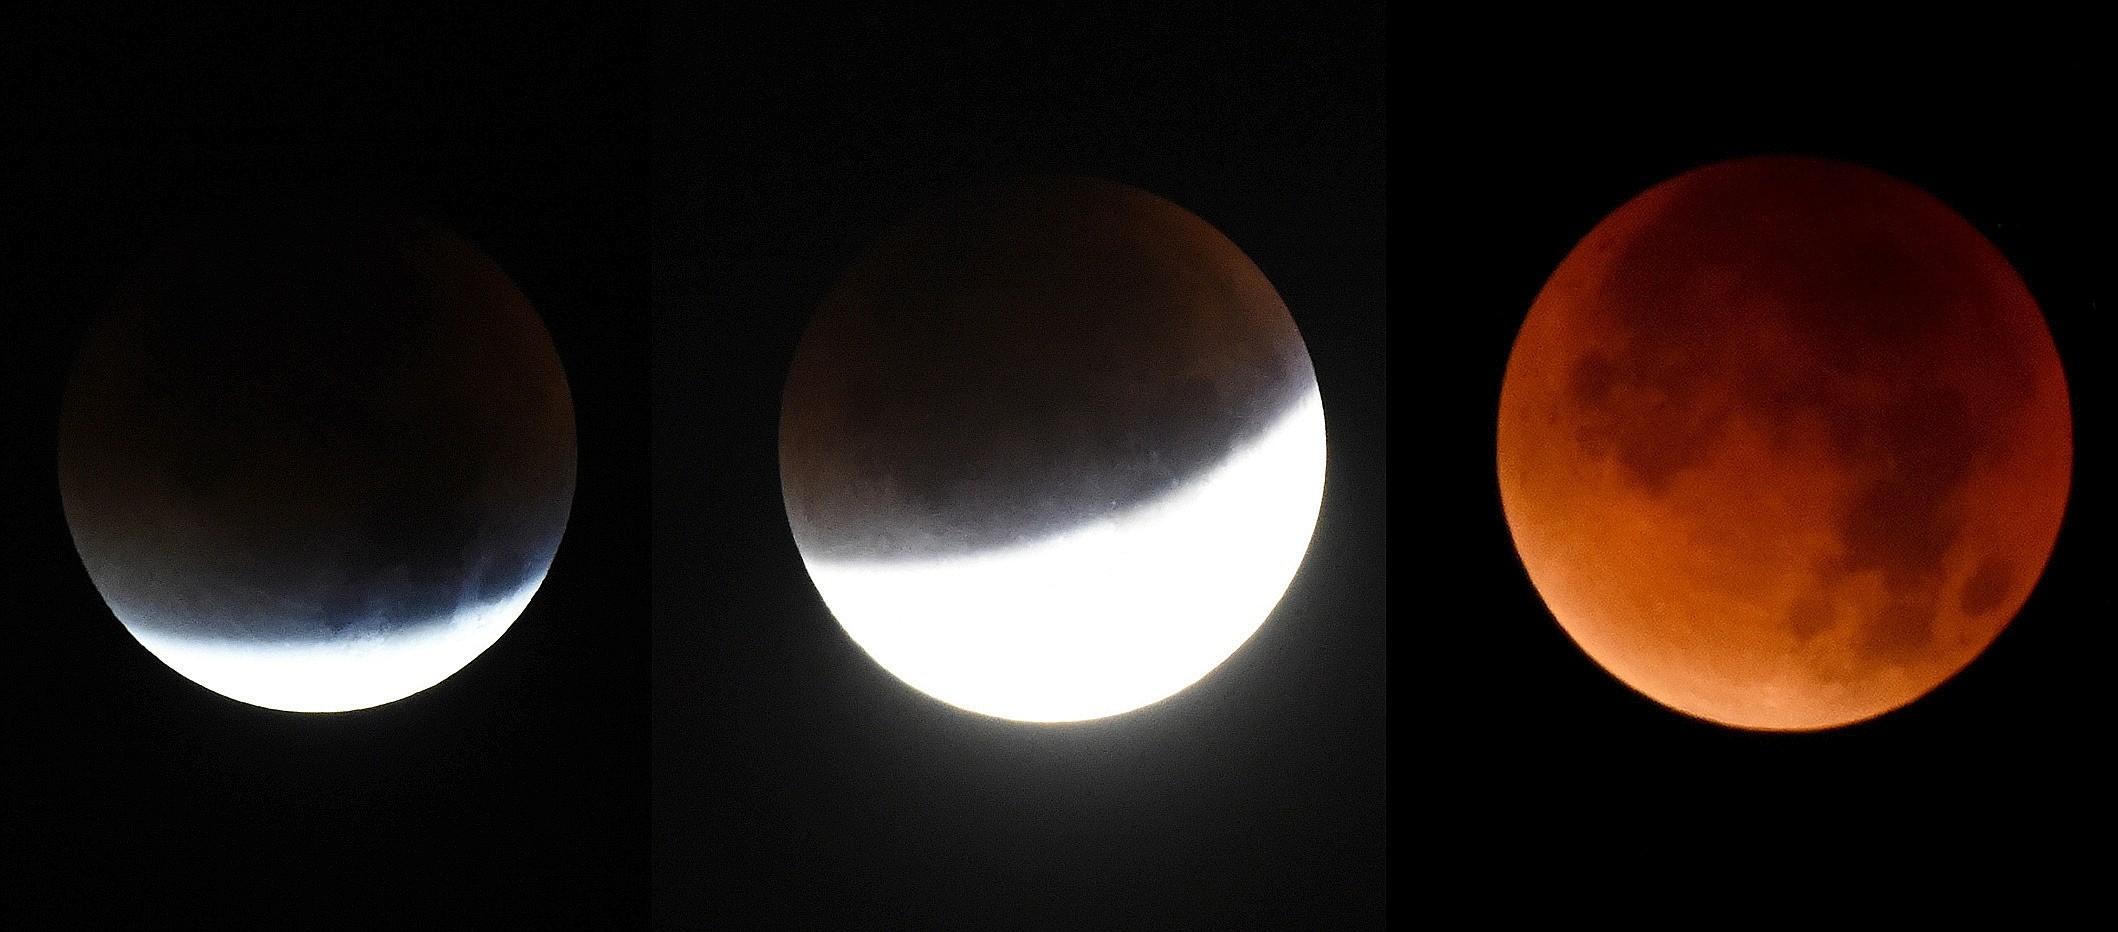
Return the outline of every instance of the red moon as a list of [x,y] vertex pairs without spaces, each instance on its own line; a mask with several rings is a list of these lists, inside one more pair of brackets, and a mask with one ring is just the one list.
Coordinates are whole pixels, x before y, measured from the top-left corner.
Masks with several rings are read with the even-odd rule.
[[1606,217],[1566,256],[1533,303],[1506,364],[1497,429],[1498,480],[1506,519],[1529,577],[1562,627],[1590,657],[1630,687],[1679,712],[1746,730],[1815,730],[1866,720],[1914,702],[1974,660],[2016,615],[2044,569],[2066,508],[2072,457],[2071,409],[2059,355],[2039,308],[2013,266],[1969,222],[1927,191],[1864,167],[1814,158],[1757,157],[1706,165],[1655,186]]

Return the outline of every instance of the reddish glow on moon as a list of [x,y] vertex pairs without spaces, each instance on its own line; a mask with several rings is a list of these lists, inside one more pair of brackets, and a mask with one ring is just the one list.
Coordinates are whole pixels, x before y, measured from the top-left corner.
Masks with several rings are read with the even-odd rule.
[[1866,168],[1818,159],[1766,156],[1707,165],[1653,187],[1605,218],[1565,258],[1532,305],[1506,367],[1498,423],[1498,479],[1507,521],[1530,578],[1560,624],[1588,655],[1623,682],[1672,709],[1729,726],[1766,730],[1819,730],[1868,719],[1912,703],[1977,658],[2023,606],[2049,558],[2066,504],[2073,452],[2068,393],[2054,341],[2027,287],[1996,247],[1951,208],[1923,190]]

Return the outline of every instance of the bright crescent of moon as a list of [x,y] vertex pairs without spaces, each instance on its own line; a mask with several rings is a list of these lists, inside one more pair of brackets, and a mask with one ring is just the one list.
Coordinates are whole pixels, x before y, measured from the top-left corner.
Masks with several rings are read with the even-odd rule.
[[167,635],[125,610],[113,610],[135,638],[152,654],[181,675],[221,695],[264,708],[294,712],[321,713],[351,711],[389,703],[428,689],[459,671],[499,640],[529,603],[542,582],[542,576],[506,599],[469,607],[430,630],[388,635],[356,627],[337,639],[322,642],[247,644]]
[[1319,513],[1325,473],[1325,432],[1321,399],[1314,388],[1275,425],[1225,463],[1163,499],[1105,518],[1034,545],[912,564],[804,559],[828,607],[853,639],[883,667],[912,687],[958,708],[1014,720],[1049,723],[1087,720],[1127,712],[1168,697],[1202,679],[1252,636],[1280,599],[1305,555]]

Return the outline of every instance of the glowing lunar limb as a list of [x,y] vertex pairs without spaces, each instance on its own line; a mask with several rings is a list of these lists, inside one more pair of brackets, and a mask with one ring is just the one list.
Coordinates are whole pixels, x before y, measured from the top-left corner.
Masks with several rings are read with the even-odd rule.
[[457,615],[416,631],[386,634],[378,625],[351,624],[342,635],[325,641],[257,642],[176,636],[121,609],[116,613],[145,648],[178,673],[218,694],[266,708],[297,712],[336,712],[367,708],[403,698],[441,683],[493,645],[527,606],[542,581],[542,577],[505,600],[467,607]]

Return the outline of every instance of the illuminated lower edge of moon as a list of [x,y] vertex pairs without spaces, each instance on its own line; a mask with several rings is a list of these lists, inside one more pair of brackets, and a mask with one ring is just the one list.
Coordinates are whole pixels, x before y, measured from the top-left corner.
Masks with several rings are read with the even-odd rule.
[[176,672],[214,692],[245,703],[283,711],[315,713],[352,711],[386,704],[430,688],[456,673],[498,641],[523,611],[542,584],[542,575],[507,598],[464,609],[447,622],[423,631],[386,633],[356,626],[337,639],[304,644],[241,643],[226,640],[189,638],[154,631],[114,605],[118,617],[146,649]]
[[1106,517],[1032,545],[937,561],[904,563],[804,560],[824,600],[849,635],[879,664],[913,688],[958,708],[1005,719],[1049,723],[1090,720],[1128,712],[1174,695],[1216,669],[1258,630],[1284,594],[1308,549],[1320,508],[1325,469],[1325,428],[1321,398],[1314,388],[1275,425],[1220,466],[1156,502]]

